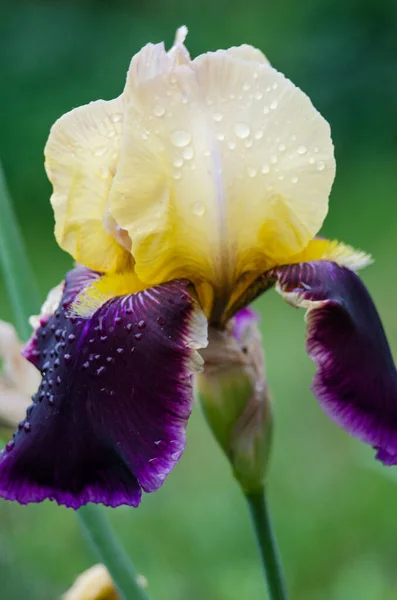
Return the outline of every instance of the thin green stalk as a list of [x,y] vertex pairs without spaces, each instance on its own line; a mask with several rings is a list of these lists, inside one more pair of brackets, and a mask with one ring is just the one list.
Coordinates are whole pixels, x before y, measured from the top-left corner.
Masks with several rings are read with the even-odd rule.
[[18,332],[23,339],[27,339],[32,332],[28,322],[29,316],[36,313],[40,307],[40,298],[34,274],[31,268],[22,236],[17,222],[1,165],[0,166],[0,263],[9,297],[11,301]]
[[93,504],[89,504],[79,509],[78,514],[79,519],[85,530],[86,536],[96,552],[101,562],[106,565],[111,577],[121,596],[125,600],[148,600],[148,597],[144,590],[137,582],[137,574],[131,562],[116,537],[102,509]]
[[[0,166],[0,265],[3,272],[6,286],[12,305],[17,329],[21,338],[26,340],[32,334],[28,322],[29,315],[37,313],[40,307],[40,299],[35,279],[27,254],[13,208],[1,165]],[[98,556],[108,570],[123,600],[148,600],[148,596],[137,582],[135,570],[124,550],[116,538],[106,518],[103,510],[98,506],[92,504],[81,508],[78,512],[78,517],[87,537],[95,549]]]
[[288,596],[283,574],[275,537],[272,529],[269,511],[264,491],[260,491],[246,495],[247,500],[260,554],[267,587],[267,591],[269,600],[287,600]]

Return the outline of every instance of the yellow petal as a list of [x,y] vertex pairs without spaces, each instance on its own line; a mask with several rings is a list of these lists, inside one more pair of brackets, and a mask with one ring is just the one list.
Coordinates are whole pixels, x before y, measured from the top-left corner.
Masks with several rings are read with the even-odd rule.
[[230,48],[225,51],[232,57],[239,59],[251,61],[256,61],[263,64],[270,64],[268,60],[262,52],[258,49],[250,45],[246,44],[242,44],[242,45]]
[[370,265],[373,261],[372,257],[368,254],[360,250],[356,250],[351,246],[334,240],[330,240],[322,238],[318,238],[310,241],[308,245],[302,252],[287,259],[283,264],[289,264],[312,261],[325,260],[336,262],[338,265],[343,266],[355,271]]
[[162,45],[148,45],[132,60],[125,91],[125,118],[120,158],[110,195],[110,210],[119,225],[128,232],[139,278],[151,285],[179,277],[187,277],[199,287],[205,281],[226,298],[241,275],[249,271],[263,272],[286,257],[302,251],[320,228],[327,212],[328,200],[335,169],[329,126],[314,108],[307,96],[273,68],[256,59],[226,51],[206,54],[189,63],[180,64],[167,54]]
[[104,565],[98,564],[79,575],[73,585],[63,597],[63,600],[120,600],[120,597],[116,591],[109,573]]
[[93,269],[104,270],[115,270],[124,268],[132,262],[130,254],[115,238],[116,226],[106,214],[109,191],[117,165],[122,127],[123,109],[123,101],[120,97],[108,102],[100,100],[78,108],[66,114],[58,120],[52,128],[45,150],[47,173],[54,189],[51,199],[55,217],[55,236],[60,246],[67,251],[78,261]]

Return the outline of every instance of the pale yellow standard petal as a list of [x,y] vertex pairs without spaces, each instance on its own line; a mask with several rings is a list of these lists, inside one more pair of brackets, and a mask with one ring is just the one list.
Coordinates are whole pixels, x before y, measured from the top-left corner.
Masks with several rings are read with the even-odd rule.
[[324,260],[336,262],[338,265],[343,266],[355,271],[372,264],[373,260],[371,256],[363,251],[355,249],[351,246],[335,240],[330,240],[323,238],[317,238],[310,241],[307,247],[300,253],[289,258],[284,264],[289,264],[313,261]]
[[[328,198],[335,172],[332,143],[328,124],[313,107],[308,97],[250,49],[226,51],[206,54],[189,63],[178,63],[166,53],[162,45],[148,45],[132,61],[124,94],[126,104],[123,137],[117,171],[110,194],[110,210],[119,225],[128,232],[139,278],[152,284],[183,276],[189,279],[201,290],[205,281],[226,299],[238,279],[246,272],[260,273],[304,249],[320,228],[327,212]],[[207,299],[212,296],[205,287]]]
[[132,261],[129,251],[129,241],[123,233],[106,210],[110,187],[116,170],[119,154],[123,115],[123,101],[120,97],[110,101],[99,100],[73,110],[59,119],[53,126],[45,149],[46,169],[49,178],[53,185],[53,193],[51,200],[55,217],[55,236],[60,246],[71,254],[76,260],[93,269],[112,271],[124,268]]

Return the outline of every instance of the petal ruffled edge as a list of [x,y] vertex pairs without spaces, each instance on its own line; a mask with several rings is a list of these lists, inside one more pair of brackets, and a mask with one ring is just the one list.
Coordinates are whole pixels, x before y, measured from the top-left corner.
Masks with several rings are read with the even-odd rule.
[[307,335],[306,348],[317,368],[312,389],[325,413],[336,423],[357,439],[373,446],[377,451],[377,459],[388,465],[397,464],[397,373],[381,321],[370,295],[357,275],[349,269],[327,261],[308,262],[275,268],[266,275],[276,283],[276,290],[293,306],[306,308]]
[[88,319],[70,315],[69,309],[79,291],[100,276],[80,267],[68,274],[61,303],[53,315],[44,320],[27,346],[26,354],[42,372],[42,383],[24,419],[0,456],[0,497],[25,504],[50,499],[75,509],[90,501],[114,507],[123,504],[138,506],[142,491],[151,492],[159,488],[182,454],[186,440],[185,432],[193,401],[192,375],[201,368],[202,359],[196,350],[206,345],[206,320],[186,281],[176,281],[132,295],[119,296],[108,301]]

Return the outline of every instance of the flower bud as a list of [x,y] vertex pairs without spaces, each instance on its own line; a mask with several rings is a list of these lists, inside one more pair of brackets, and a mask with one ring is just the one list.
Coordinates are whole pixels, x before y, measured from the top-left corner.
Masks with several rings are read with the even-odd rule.
[[230,461],[236,478],[246,494],[258,491],[263,487],[265,478],[271,439],[271,411],[269,393],[265,375],[264,358],[261,338],[257,325],[257,317],[251,309],[244,309],[228,324],[225,331],[209,327],[209,346],[201,352],[205,362],[204,371],[197,376],[197,391],[207,421],[215,437]]

